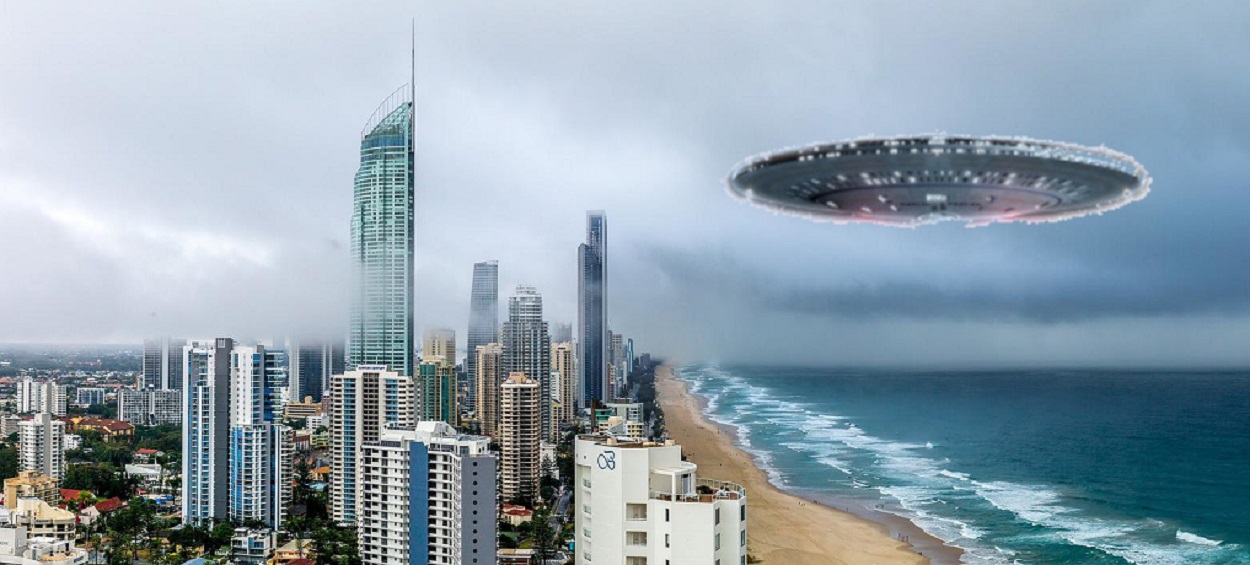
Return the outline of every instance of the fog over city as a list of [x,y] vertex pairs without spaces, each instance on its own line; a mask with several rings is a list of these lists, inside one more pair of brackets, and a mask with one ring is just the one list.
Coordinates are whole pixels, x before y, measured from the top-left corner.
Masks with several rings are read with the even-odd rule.
[[[465,330],[473,262],[499,259],[501,303],[521,283],[537,286],[552,324],[575,321],[577,252],[589,208],[607,211],[611,328],[635,339],[637,349],[676,359],[781,363],[946,365],[1041,364],[1229,365],[1250,363],[1250,68],[1249,2],[1120,2],[800,2],[745,4],[727,11],[720,2],[234,3],[4,3],[0,16],[0,342],[136,343],[145,336],[275,338],[295,334],[345,334],[350,268],[347,237],[361,129],[382,99],[409,80],[411,18],[415,17],[418,117],[416,192],[416,326]],[[728,197],[722,179],[749,155],[806,142],[935,131],[1026,136],[1110,147],[1135,156],[1155,179],[1150,197],[1109,214],[1045,225],[931,226],[913,229],[822,224],[768,213]]]

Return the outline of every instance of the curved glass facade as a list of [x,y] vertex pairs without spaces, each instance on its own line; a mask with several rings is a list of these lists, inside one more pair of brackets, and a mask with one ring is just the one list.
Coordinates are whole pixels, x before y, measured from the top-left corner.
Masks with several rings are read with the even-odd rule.
[[351,248],[356,278],[351,310],[347,363],[349,370],[361,365],[383,365],[403,375],[413,376],[413,324],[414,174],[413,105],[406,85],[384,101],[367,124],[360,143],[361,163],[355,176],[353,213],[351,223]]

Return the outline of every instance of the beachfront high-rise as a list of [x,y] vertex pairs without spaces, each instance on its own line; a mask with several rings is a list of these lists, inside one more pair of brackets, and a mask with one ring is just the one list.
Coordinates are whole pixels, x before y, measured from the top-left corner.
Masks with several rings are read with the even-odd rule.
[[18,425],[18,435],[20,450],[19,471],[34,471],[57,480],[64,477],[66,463],[64,453],[65,422],[53,419],[50,413],[42,412],[35,415],[29,420],[21,421]]
[[550,342],[547,323],[543,319],[543,307],[542,296],[532,286],[518,285],[514,295],[509,298],[508,319],[503,326],[503,348],[504,358],[503,369],[506,374],[522,373],[539,384],[540,390],[539,406],[541,422],[541,438],[548,442],[552,436],[551,420]]
[[184,370],[182,365],[183,355],[183,349],[186,344],[186,340],[164,337],[144,340],[143,367],[143,387],[150,389],[179,389],[183,388]]
[[369,442],[377,441],[385,428],[395,426],[412,426],[415,422],[415,387],[413,378],[388,369],[383,365],[359,365],[356,369],[334,376],[331,381],[331,459],[330,496],[331,516],[338,524],[353,524],[357,522],[358,483],[362,446]]
[[[220,338],[211,342],[190,344],[184,347],[183,359],[188,379],[182,393],[186,410],[183,416],[183,516],[188,524],[205,524],[228,519],[236,522],[257,521],[274,528],[281,526],[290,498],[290,467],[293,448],[290,430],[276,421],[283,404],[279,391],[286,379],[286,359],[283,350],[268,349],[261,345],[241,345],[228,338]],[[165,391],[147,390],[148,395]]]
[[498,299],[498,261],[492,261],[474,263],[466,349],[465,373],[468,380],[467,403],[466,410],[477,411],[477,365],[476,352],[478,347],[499,342]]
[[557,433],[563,427],[572,423],[576,417],[575,405],[576,393],[575,386],[576,380],[574,350],[572,342],[553,343],[551,350],[552,381],[558,379],[559,386],[552,388],[558,391],[556,408],[553,412],[553,428]]
[[606,243],[606,216],[603,211],[589,211],[587,215],[587,233],[586,242],[580,245],[578,251],[578,317],[576,330],[577,338],[577,355],[580,373],[579,378],[578,405],[583,408],[589,407],[595,401],[604,401],[608,375],[607,337],[608,301]]
[[291,430],[279,422],[285,404],[277,392],[287,380],[285,351],[268,349],[261,345],[243,346],[236,344],[231,353],[229,468],[230,494],[228,498],[228,518],[235,523],[254,521],[276,528],[281,527],[290,498],[292,443]]
[[231,356],[234,345],[232,338],[218,338],[214,342],[189,344],[184,348],[183,363],[187,379],[183,389],[182,452],[182,516],[185,523],[194,525],[209,524],[226,518],[228,513]]
[[459,435],[445,422],[420,422],[414,428],[385,429],[378,440],[365,444],[362,453],[360,519],[357,535],[361,562],[367,565],[420,563],[465,565],[496,563],[496,458],[489,450],[489,437]]
[[406,376],[414,376],[414,194],[414,107],[410,89],[406,84],[384,101],[365,124],[360,143],[360,166],[355,176],[353,209],[350,230],[350,249],[354,267],[354,284],[349,327],[347,368],[384,365],[390,370]]
[[739,565],[747,562],[746,491],[738,484],[697,478],[697,464],[682,460],[681,447],[672,443],[624,442],[606,436],[581,436],[575,440],[575,510],[575,562],[579,565],[632,565],[636,563],[698,565]]
[[540,474],[541,436],[540,384],[521,372],[513,372],[500,387],[500,420],[497,438],[500,448],[502,496],[505,501],[521,501],[529,504],[538,493]]
[[481,433],[495,438],[498,432],[499,418],[500,387],[503,379],[503,346],[498,343],[489,343],[476,348],[476,354],[472,356],[476,359],[476,367],[475,390],[476,394],[477,418],[480,424]]

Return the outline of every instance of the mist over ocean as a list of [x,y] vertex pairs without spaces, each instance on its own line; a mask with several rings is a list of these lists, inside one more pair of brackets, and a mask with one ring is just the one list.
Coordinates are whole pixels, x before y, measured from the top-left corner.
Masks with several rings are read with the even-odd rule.
[[1055,370],[936,372],[724,366],[702,364],[679,368],[675,373],[709,402],[708,416],[737,430],[743,447],[753,453],[777,486],[836,504],[849,501],[904,516],[937,537],[967,550],[965,563],[1226,564],[1250,563],[1250,372],[1059,371]]

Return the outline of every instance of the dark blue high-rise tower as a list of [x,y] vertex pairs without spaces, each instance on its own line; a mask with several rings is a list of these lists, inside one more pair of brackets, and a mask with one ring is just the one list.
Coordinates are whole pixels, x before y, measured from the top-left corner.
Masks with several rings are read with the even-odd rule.
[[586,408],[596,401],[603,401],[607,388],[608,300],[606,245],[606,214],[602,211],[588,211],[587,216],[587,234],[586,243],[580,245],[578,251],[578,286],[579,290],[577,336],[577,350],[579,367],[578,406]]

